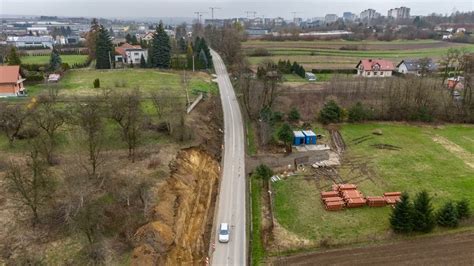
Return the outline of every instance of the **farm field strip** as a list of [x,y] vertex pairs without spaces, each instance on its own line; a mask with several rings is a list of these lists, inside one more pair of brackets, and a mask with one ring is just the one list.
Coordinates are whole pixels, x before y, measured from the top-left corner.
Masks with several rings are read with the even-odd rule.
[[[20,58],[22,63],[27,64],[48,64],[50,59],[50,55],[42,55],[38,56],[23,56]],[[65,63],[69,64],[71,66],[74,64],[81,64],[87,61],[87,55],[61,55],[62,62]]]

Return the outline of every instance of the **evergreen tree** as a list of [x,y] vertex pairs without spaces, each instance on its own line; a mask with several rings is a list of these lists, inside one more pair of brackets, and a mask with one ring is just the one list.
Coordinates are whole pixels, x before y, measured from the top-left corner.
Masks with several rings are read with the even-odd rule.
[[132,43],[132,37],[128,32],[127,35],[125,37],[126,43],[132,44],[130,43]]
[[413,207],[409,199],[409,196],[406,192],[401,195],[400,201],[396,203],[395,207],[391,215],[390,220],[391,227],[395,233],[409,233],[413,231]]
[[169,37],[164,30],[163,24],[164,23],[160,22],[158,27],[157,27],[153,37],[152,43],[152,47],[151,64],[153,67],[164,68],[170,68],[171,58],[171,47]]
[[15,47],[12,47],[8,55],[7,56],[8,65],[21,65],[21,61],[19,56]]
[[331,100],[327,102],[321,110],[319,114],[319,120],[324,124],[341,122],[342,120],[343,114],[343,110],[337,104],[334,100]]
[[417,195],[414,201],[414,214],[413,219],[414,227],[414,231],[422,232],[427,233],[432,231],[435,225],[435,218],[433,213],[433,209],[431,203],[431,199],[426,191],[420,191]]
[[290,150],[291,152],[291,142],[293,139],[293,132],[291,129],[290,125],[286,123],[284,123],[279,129],[277,133],[278,139],[284,143],[287,149],[290,148],[289,152]]
[[462,219],[469,218],[470,216],[470,212],[469,201],[465,199],[458,201],[456,205],[457,215],[458,219]]
[[298,110],[297,111],[296,107],[293,107],[290,111],[288,115],[288,119],[293,122],[295,122],[299,120],[300,118],[300,114]]
[[96,46],[96,69],[111,69],[112,44],[108,31],[102,26],[101,25],[97,39]]
[[205,54],[204,50],[201,50],[199,54],[199,64],[201,69],[207,69],[208,67],[208,60]]
[[179,37],[178,43],[178,47],[181,53],[186,53],[187,49],[187,47],[186,42],[184,37],[180,38]]
[[192,69],[193,67],[193,48],[192,44],[188,44],[187,50],[186,54],[187,64],[188,69]]
[[55,71],[61,68],[62,60],[60,56],[58,51],[55,49],[53,49],[53,50],[50,57],[49,68],[51,71]]
[[453,228],[458,226],[458,217],[456,209],[453,203],[451,202],[447,202],[439,211],[437,217],[437,221],[438,225],[445,227],[453,227]]
[[146,68],[147,66],[146,61],[142,53],[140,60],[140,67],[142,68]]
[[131,40],[131,44],[134,45],[138,45],[138,43],[139,43],[137,38],[135,34],[133,36],[132,34]]

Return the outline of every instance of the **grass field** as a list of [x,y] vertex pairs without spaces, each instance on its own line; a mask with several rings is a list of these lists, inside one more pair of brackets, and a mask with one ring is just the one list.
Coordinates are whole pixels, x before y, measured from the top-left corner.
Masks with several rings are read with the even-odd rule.
[[[50,55],[43,55],[39,56],[25,56],[21,57],[21,62],[24,64],[48,64],[50,59]],[[87,61],[87,55],[61,55],[62,62],[65,63],[69,64],[71,66],[75,64],[81,64]]]
[[[433,141],[435,136],[442,136],[457,144],[473,156],[474,144],[472,140],[474,133],[474,126],[448,125],[438,128],[426,126],[412,126],[397,124],[349,124],[342,127],[341,132],[348,147],[345,156],[345,161],[340,170],[340,174],[345,181],[356,183],[363,194],[371,196],[381,195],[387,191],[407,191],[413,196],[424,188],[433,196],[433,206],[438,207],[446,201],[467,198],[474,207],[474,168],[470,168],[459,156],[449,151],[443,146]],[[278,221],[281,225],[301,238],[312,240],[316,246],[323,241],[333,244],[344,244],[386,239],[391,236],[388,220],[390,207],[350,209],[338,212],[328,212],[323,209],[319,194],[323,190],[330,190],[330,179],[298,176],[273,184],[275,212]],[[390,144],[400,147],[399,151],[377,149],[370,145],[378,143]],[[356,145],[352,140],[367,135],[373,138]],[[378,137],[370,133],[375,129],[382,129],[383,135]]]
[[[271,56],[261,57],[249,57],[250,63],[254,65],[259,64],[264,59],[297,61],[306,68],[311,69],[342,69],[354,68],[358,61],[363,58],[385,58],[397,63],[403,59],[427,57],[438,59],[446,53],[449,48],[454,47],[464,49],[469,52],[474,52],[474,45],[470,44],[459,44],[443,42],[432,40],[394,41],[390,42],[374,41],[362,41],[354,42],[338,40],[332,41],[284,41],[280,42],[262,41],[248,41],[243,43],[243,47],[246,52],[250,53],[256,48],[266,48],[271,54]],[[340,47],[351,46],[358,50],[340,50]]]
[[[106,88],[124,90],[138,88],[144,92],[150,92],[156,90],[164,90],[168,89],[175,90],[183,90],[181,81],[182,73],[173,71],[162,71],[151,69],[127,69],[105,70],[78,69],[80,70],[72,70],[68,71],[58,84],[61,89],[60,92],[69,95],[80,95],[95,94],[98,90],[93,88],[93,81],[98,78],[100,80],[101,88]],[[191,93],[197,94],[200,90],[213,93],[217,93],[217,85],[211,82],[211,77],[207,74],[200,72],[193,73],[187,72],[188,78],[190,77],[189,89]],[[35,95],[48,86],[44,84],[26,86],[30,95]]]

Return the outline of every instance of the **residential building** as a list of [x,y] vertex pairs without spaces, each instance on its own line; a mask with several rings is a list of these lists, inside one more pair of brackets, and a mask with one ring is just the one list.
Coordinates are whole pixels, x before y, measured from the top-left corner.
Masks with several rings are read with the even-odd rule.
[[419,76],[422,74],[424,67],[426,72],[433,72],[437,70],[437,66],[436,65],[432,59],[428,59],[430,60],[426,62],[426,65],[418,59],[405,59],[400,62],[396,67],[397,67],[397,72],[403,74],[411,74]]
[[327,14],[325,17],[325,22],[328,23],[333,23],[337,21],[338,20],[338,16],[335,14]]
[[410,17],[410,8],[404,7],[399,7],[401,8],[396,8],[388,10],[388,12],[387,17],[392,19],[399,20],[409,19]]
[[372,9],[368,9],[363,11],[360,13],[360,20],[366,22],[370,22],[371,20],[379,18],[381,16],[380,13],[376,12],[376,10]]
[[245,31],[249,38],[255,37],[259,37],[264,36],[268,34],[268,30],[260,28],[248,28],[250,29],[246,29]]
[[355,14],[351,12],[344,12],[342,17],[344,21],[348,22],[355,21],[357,17],[356,14]]
[[120,46],[115,48],[115,61],[118,62],[122,62],[126,64],[140,64],[141,57],[143,56],[145,60],[146,61],[148,57],[148,51],[145,49],[141,49],[143,48],[139,45],[133,45],[126,43],[125,43]]
[[387,60],[377,59],[363,59],[356,65],[357,73],[358,76],[367,77],[391,77],[393,73],[391,72],[395,70],[395,68],[392,62]]
[[54,39],[50,36],[8,36],[7,39],[7,43],[14,46],[19,47],[46,47],[52,49],[54,44]]
[[17,66],[0,66],[0,97],[21,96],[26,96],[26,90],[23,84],[24,80],[20,73],[20,66],[16,65]]

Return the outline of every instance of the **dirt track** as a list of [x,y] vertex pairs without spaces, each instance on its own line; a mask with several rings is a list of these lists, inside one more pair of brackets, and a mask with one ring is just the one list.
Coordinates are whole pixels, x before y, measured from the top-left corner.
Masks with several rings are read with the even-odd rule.
[[474,265],[474,231],[469,232],[439,236],[400,241],[393,244],[359,248],[347,249],[341,249],[324,252],[320,252],[286,257],[275,258],[271,263],[273,265]]

